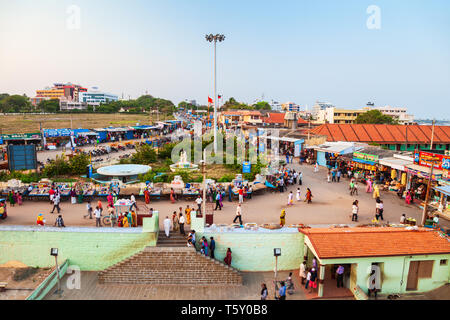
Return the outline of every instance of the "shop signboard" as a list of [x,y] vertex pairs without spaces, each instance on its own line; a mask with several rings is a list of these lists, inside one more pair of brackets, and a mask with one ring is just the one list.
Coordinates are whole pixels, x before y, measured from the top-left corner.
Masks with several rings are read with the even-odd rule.
[[57,137],[66,137],[74,135],[73,131],[70,129],[45,129],[44,131],[44,135],[46,138]]
[[434,164],[434,168],[441,170],[450,170],[450,156],[428,152],[421,151],[415,153],[414,162],[419,165],[422,166],[430,168],[432,164],[433,162]]
[[374,162],[378,162],[379,158],[379,156],[378,155],[374,155],[358,152],[354,152],[353,155],[354,159],[362,160],[367,161]]
[[251,173],[251,163],[249,161],[245,161],[244,163],[243,161],[243,173]]
[[25,133],[21,134],[5,134],[0,137],[1,142],[2,141],[13,140],[29,140],[33,139],[40,140],[41,138],[41,137],[40,133]]

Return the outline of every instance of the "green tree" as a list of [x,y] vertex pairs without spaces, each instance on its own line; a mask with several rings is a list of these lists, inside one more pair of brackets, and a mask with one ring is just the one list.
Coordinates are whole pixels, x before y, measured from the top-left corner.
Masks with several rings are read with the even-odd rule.
[[257,103],[252,106],[257,110],[271,110],[271,107],[269,103],[265,101],[261,101]]
[[0,101],[0,109],[2,112],[9,113],[29,112],[32,110],[32,106],[28,98],[20,95],[16,95],[6,96],[3,95],[4,98]]
[[355,123],[360,124],[396,124],[397,122],[393,117],[386,115],[385,115],[378,110],[371,110],[364,113],[360,114],[359,114],[355,121]]
[[49,100],[42,100],[38,105],[38,109],[44,112],[54,113],[59,111],[59,100],[53,99]]

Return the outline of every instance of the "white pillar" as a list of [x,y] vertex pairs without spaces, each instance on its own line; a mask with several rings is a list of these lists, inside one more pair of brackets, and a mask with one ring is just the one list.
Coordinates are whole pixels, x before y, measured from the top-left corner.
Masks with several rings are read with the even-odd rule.
[[318,279],[319,284],[318,289],[318,297],[323,297],[324,284],[325,270],[325,265],[320,265],[319,270],[319,281]]

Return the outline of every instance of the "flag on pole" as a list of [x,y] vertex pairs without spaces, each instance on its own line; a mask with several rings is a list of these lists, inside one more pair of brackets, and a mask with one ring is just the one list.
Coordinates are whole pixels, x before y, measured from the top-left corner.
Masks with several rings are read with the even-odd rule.
[[213,99],[208,96],[208,103],[214,103]]
[[218,99],[221,99],[223,97],[220,95],[218,95]]

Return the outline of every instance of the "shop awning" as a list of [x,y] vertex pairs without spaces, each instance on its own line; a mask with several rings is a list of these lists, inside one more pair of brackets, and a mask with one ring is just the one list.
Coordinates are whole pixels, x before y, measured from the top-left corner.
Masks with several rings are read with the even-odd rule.
[[402,160],[404,159],[395,158],[391,157],[393,158],[388,158],[380,159],[378,163],[384,166],[403,171],[407,170],[404,168],[408,165],[412,165],[413,164],[412,161]]
[[448,186],[441,186],[433,188],[435,189],[435,190],[444,194],[448,196],[450,196],[450,185],[446,185]]
[[[405,167],[409,173],[416,175],[421,178],[429,178],[430,168],[422,166],[415,164],[410,164]],[[442,178],[444,173],[443,171],[438,169],[434,169],[433,172],[433,180],[437,180]]]

